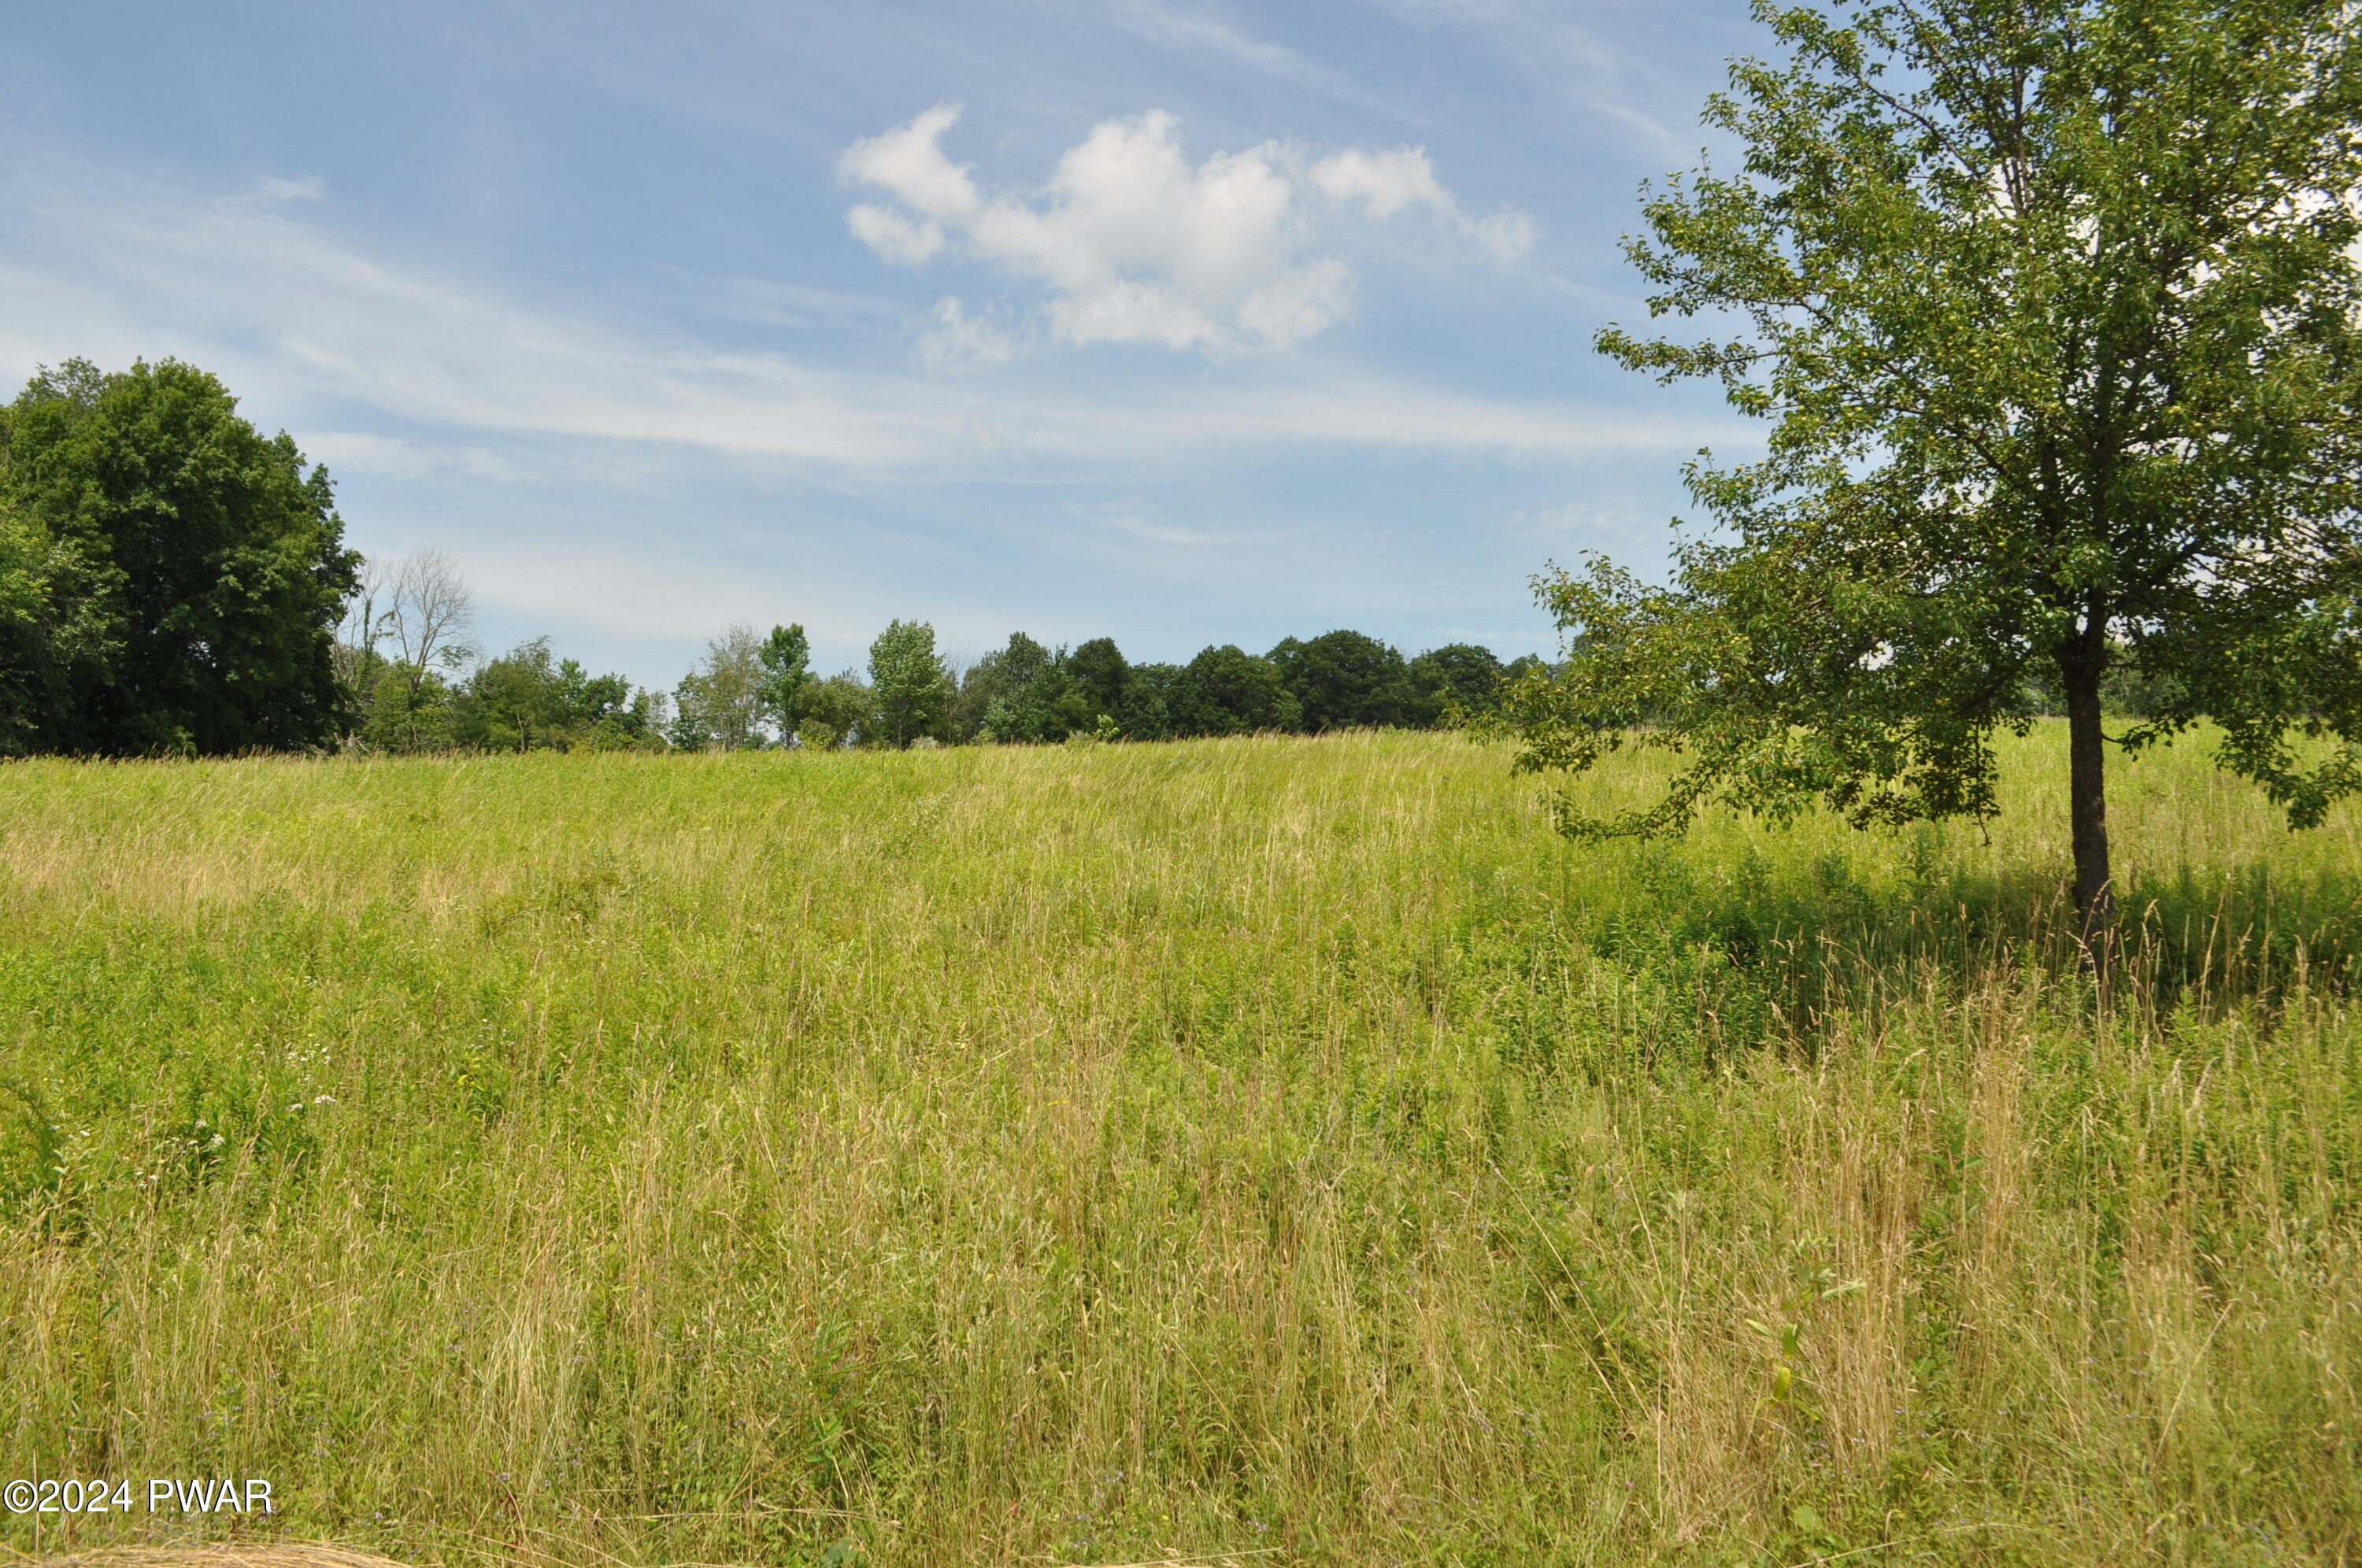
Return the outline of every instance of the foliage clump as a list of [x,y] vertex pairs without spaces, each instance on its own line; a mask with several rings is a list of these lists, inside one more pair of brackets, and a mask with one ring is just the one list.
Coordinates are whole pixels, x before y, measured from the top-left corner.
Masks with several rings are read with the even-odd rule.
[[354,586],[358,556],[347,549],[326,469],[308,464],[287,434],[267,438],[237,412],[236,401],[214,376],[170,359],[110,374],[80,359],[38,373],[0,415],[0,756],[41,752],[119,755],[297,748],[332,745],[349,721],[349,697],[336,670],[333,633]]
[[[1583,771],[1623,745],[1679,753],[1684,763],[1658,800],[1599,817],[1569,806],[1565,825],[1585,834],[1678,831],[1710,800],[1781,815],[1816,796],[1860,824],[1992,814],[1997,804],[1993,736],[2028,723],[2028,690],[2049,690],[2068,715],[2075,900],[2089,922],[2110,918],[2105,759],[2214,722],[2224,765],[2261,783],[2301,827],[2362,783],[2362,37],[2343,0],[1983,0],[1937,7],[1887,2],[1794,8],[1759,4],[1787,58],[1739,61],[1705,117],[1744,149],[1738,175],[1705,171],[1649,193],[1629,256],[1651,285],[1650,314],[1711,317],[1733,335],[1681,341],[1607,327],[1598,347],[1638,370],[1719,381],[1734,408],[1772,421],[1765,457],[1729,468],[1694,463],[1688,488],[1719,526],[1682,545],[1673,582],[1650,587],[1600,559],[1538,584],[1569,639],[1566,668],[1521,682],[1510,705],[1531,768]],[[2101,705],[2113,679],[2142,692],[2140,717],[2112,736]]]

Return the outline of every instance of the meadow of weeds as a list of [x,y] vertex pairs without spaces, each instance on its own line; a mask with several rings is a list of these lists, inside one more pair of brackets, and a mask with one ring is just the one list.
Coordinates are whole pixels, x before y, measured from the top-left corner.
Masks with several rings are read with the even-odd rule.
[[2129,956],[2101,995],[2064,940],[2063,737],[2048,728],[2012,746],[1998,824],[1881,834],[1712,821],[1679,845],[1569,845],[1503,751],[1416,734],[891,755],[624,756],[0,767],[0,1422],[10,1475],[270,1477],[277,1516],[6,1515],[17,1551],[221,1534],[319,1536],[433,1562],[943,1563],[2323,1563],[2362,1561],[2362,817],[2295,837],[2193,744],[2117,769],[2114,808]]

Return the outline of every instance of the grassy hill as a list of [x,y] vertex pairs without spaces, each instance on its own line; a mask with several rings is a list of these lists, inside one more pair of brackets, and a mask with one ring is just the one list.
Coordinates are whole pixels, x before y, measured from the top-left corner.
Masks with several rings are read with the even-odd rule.
[[0,767],[0,1423],[14,1475],[270,1477],[276,1518],[6,1515],[10,1547],[229,1533],[315,1535],[447,1562],[2339,1562],[2362,1554],[2362,816],[2298,838],[2191,745],[2119,771],[2114,821],[2136,960],[2098,999],[2063,942],[2063,736],[2045,729],[2013,750],[2002,823],[1882,835],[1716,822],[1678,845],[1569,846],[1503,753],[1420,734],[898,754]]

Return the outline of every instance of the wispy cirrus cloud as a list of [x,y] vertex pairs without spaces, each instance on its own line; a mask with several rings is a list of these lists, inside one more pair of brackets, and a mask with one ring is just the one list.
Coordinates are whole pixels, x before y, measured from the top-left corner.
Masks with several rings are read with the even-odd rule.
[[405,437],[375,433],[337,430],[307,430],[302,443],[307,459],[324,464],[341,474],[364,473],[410,480],[438,473],[451,473],[500,484],[535,483],[546,476],[538,469],[484,446],[426,444]]
[[[991,469],[1010,475],[1198,461],[1191,453],[1309,443],[1537,456],[1695,444],[1696,425],[1562,403],[1464,393],[1338,362],[1237,361],[1218,381],[1162,375],[1149,363],[1089,380],[1010,368],[1020,329],[943,301],[930,323],[972,365],[1000,370],[989,384],[912,373],[833,369],[778,353],[722,348],[678,335],[639,334],[403,259],[371,253],[331,230],[334,204],[199,198],[84,173],[7,190],[24,221],[0,253],[0,282],[16,306],[0,324],[0,355],[25,364],[77,351],[178,353],[223,369],[248,396],[267,390],[275,404],[372,408],[407,424],[447,431],[463,453],[492,434],[686,446],[743,457],[906,476]],[[1237,299],[1230,320],[1213,330],[1301,338],[1330,287],[1316,263],[1273,262],[1260,244],[1216,237],[1178,273],[1204,289],[1224,280]],[[1188,342],[1198,330],[1195,295],[1156,293],[1078,260],[1065,320],[1079,340],[1146,332],[1164,319],[1163,340]],[[1011,254],[1039,253],[1052,269],[1070,238],[1058,221],[1011,213]],[[904,183],[946,215],[989,208],[921,161]],[[1414,203],[1360,170],[1339,180],[1349,196],[1373,204]],[[1101,257],[1123,253],[1094,221],[1079,248]],[[414,446],[372,452],[370,461],[427,463]],[[42,323],[75,322],[71,340]],[[1238,175],[1250,193],[1264,173]]]
[[1418,116],[1407,110],[1403,101],[1368,89],[1338,70],[1206,9],[1154,3],[1151,0],[1130,0],[1126,3],[1092,6],[1094,19],[1141,39],[1244,68],[1264,77],[1397,122],[1418,123]]
[[1416,26],[1462,30],[1484,41],[1505,64],[1533,84],[1547,98],[1559,98],[1620,125],[1653,157],[1684,159],[1695,153],[1694,140],[1661,116],[1667,84],[1649,68],[1649,53],[1600,24],[1605,20],[1546,0],[1366,0]]

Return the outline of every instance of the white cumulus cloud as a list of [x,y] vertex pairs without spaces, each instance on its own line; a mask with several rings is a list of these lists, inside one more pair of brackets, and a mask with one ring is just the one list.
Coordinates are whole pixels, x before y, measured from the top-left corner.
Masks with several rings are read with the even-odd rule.
[[1309,172],[1313,182],[1331,199],[1341,203],[1361,202],[1370,217],[1382,220],[1412,206],[1430,207],[1506,263],[1518,260],[1530,249],[1538,234],[1533,218],[1519,209],[1506,208],[1484,219],[1470,218],[1438,181],[1425,149],[1413,148],[1376,153],[1352,149],[1315,162]]
[[1358,204],[1366,218],[1381,222],[1412,207],[1430,208],[1503,261],[1517,260],[1533,243],[1533,220],[1512,209],[1482,221],[1469,219],[1440,182],[1424,150],[1346,150],[1315,161],[1281,142],[1214,154],[1193,165],[1184,154],[1177,119],[1163,110],[1099,124],[1065,155],[1038,191],[986,193],[941,147],[961,111],[946,104],[846,149],[838,165],[847,182],[884,190],[897,204],[856,204],[846,215],[851,231],[884,260],[918,266],[950,248],[1048,289],[1042,314],[1051,337],[1071,344],[1145,343],[1177,348],[1286,348],[1308,340],[1352,313],[1352,270],[1320,247],[1320,226]]
[[885,260],[915,265],[930,259],[943,248],[944,237],[941,228],[932,221],[914,220],[891,210],[863,203],[849,209],[846,219],[851,232]]
[[1453,204],[1434,175],[1431,163],[1423,149],[1408,149],[1374,154],[1352,149],[1324,159],[1311,167],[1311,180],[1328,195],[1341,201],[1361,198],[1372,217],[1383,219],[1416,203],[1449,209]]
[[959,218],[973,214],[981,200],[966,166],[954,165],[940,149],[940,137],[958,120],[960,106],[945,105],[926,111],[903,127],[855,143],[840,157],[839,171],[846,179],[885,187],[919,212],[936,218]]

